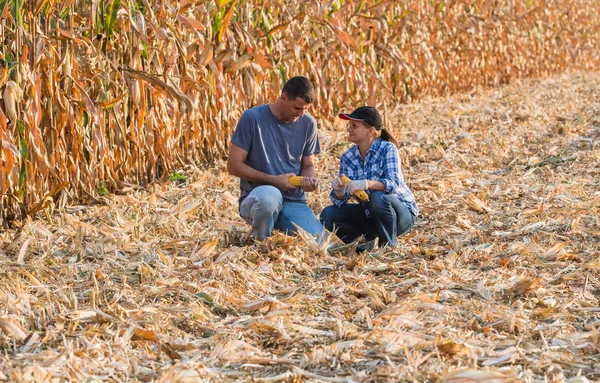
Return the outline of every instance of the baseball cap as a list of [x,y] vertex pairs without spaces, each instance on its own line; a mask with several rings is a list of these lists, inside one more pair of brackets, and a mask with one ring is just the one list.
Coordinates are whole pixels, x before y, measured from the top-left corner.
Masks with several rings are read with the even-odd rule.
[[381,117],[379,113],[375,107],[367,106],[363,106],[356,109],[350,114],[343,113],[339,113],[338,117],[344,120],[363,121],[369,125],[374,127],[378,130],[380,130],[382,126],[382,121]]

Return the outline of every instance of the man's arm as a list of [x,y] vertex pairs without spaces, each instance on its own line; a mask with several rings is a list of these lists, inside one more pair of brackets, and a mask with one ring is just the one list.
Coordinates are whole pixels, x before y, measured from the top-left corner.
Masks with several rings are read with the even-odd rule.
[[248,154],[249,153],[237,145],[231,142],[227,164],[227,169],[230,174],[249,181],[264,184],[272,185],[282,190],[290,190],[295,188],[295,186],[291,185],[288,180],[294,173],[275,175],[270,175],[257,170],[248,165],[244,162]]
[[316,177],[316,169],[315,164],[314,155],[302,157],[302,161],[301,166],[300,175],[304,177],[302,181],[302,190],[306,192],[317,190],[318,186],[318,181]]

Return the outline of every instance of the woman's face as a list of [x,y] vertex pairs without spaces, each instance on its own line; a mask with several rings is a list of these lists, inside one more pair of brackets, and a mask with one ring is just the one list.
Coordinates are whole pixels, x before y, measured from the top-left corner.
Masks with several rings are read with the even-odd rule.
[[362,121],[350,121],[349,125],[347,130],[349,135],[348,138],[350,142],[357,143],[366,140],[370,139],[371,135],[373,135],[375,128],[371,127]]

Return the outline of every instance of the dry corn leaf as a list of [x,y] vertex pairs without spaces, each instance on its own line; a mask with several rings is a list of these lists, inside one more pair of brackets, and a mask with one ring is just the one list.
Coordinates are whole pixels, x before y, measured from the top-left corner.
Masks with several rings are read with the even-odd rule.
[[480,382],[491,383],[506,383],[517,382],[518,380],[504,373],[494,370],[486,370],[464,369],[459,369],[451,372],[442,378],[441,382],[448,383],[476,383]]
[[520,277],[506,292],[514,296],[521,295],[528,291],[537,285],[537,281],[533,278],[527,277]]
[[0,316],[0,328],[7,334],[13,336],[16,340],[20,342],[27,338],[27,334],[23,328],[17,323],[13,320],[5,316]]
[[502,364],[514,361],[518,356],[518,349],[515,347],[510,347],[505,350],[499,353],[499,355],[497,356],[485,359],[481,364],[484,366],[490,366],[495,365]]
[[27,253],[27,249],[28,249],[30,242],[35,238],[28,238],[21,247],[17,260],[18,265],[19,264],[23,264],[24,262],[25,257]]
[[566,241],[555,245],[540,255],[540,259],[541,258],[546,261],[551,261],[555,259],[558,254],[569,242],[570,241]]
[[157,335],[154,331],[141,329],[142,328],[136,328],[133,332],[132,340],[147,340],[153,342],[158,342],[159,340],[158,336]]
[[468,207],[475,211],[480,212],[490,212],[490,210],[486,203],[474,195],[474,194],[471,193],[466,196],[465,200],[467,204]]
[[436,345],[440,352],[447,355],[452,357],[456,356],[460,356],[465,354],[469,352],[469,348],[463,345],[459,344],[452,340],[445,340],[437,343]]
[[195,253],[190,257],[191,262],[195,262],[199,260],[204,258],[211,257],[213,252],[216,248],[218,246],[219,240],[218,238],[208,242],[204,245]]

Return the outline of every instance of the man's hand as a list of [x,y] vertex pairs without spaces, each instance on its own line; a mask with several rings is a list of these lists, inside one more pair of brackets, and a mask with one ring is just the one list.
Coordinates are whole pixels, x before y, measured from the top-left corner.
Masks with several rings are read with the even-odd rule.
[[296,175],[293,173],[289,173],[285,174],[281,174],[276,176],[274,176],[272,185],[276,187],[282,191],[291,190],[295,189],[297,187],[289,183],[289,178]]
[[346,197],[346,186],[344,186],[339,176],[333,179],[332,184],[332,189],[334,190],[335,196],[339,199],[345,199]]
[[359,190],[363,190],[363,191],[368,189],[368,180],[354,180],[347,184],[347,189],[350,194],[355,194],[353,193]]
[[318,182],[317,178],[308,176],[303,176],[302,181],[301,187],[304,192],[310,192],[314,191],[318,189]]

